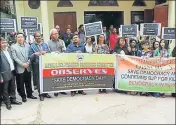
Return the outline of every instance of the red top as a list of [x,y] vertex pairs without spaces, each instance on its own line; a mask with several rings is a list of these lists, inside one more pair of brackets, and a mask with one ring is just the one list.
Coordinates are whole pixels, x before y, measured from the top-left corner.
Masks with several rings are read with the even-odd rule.
[[110,43],[109,47],[110,45],[110,50],[114,50],[114,48],[116,44],[117,40],[119,36],[118,34],[110,34],[109,37],[109,45]]

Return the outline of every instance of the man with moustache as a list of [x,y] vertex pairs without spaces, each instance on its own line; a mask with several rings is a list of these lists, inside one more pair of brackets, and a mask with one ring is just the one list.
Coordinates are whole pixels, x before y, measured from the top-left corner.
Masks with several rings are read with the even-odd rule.
[[[73,38],[73,43],[70,43],[67,48],[66,52],[69,53],[85,53],[86,51],[84,44],[80,43],[80,39],[78,35],[74,35]],[[79,94],[86,95],[86,93],[82,90],[78,91]],[[77,91],[71,91],[71,96],[75,96],[76,92]]]
[[[29,55],[30,45],[26,43],[25,43],[23,34],[21,33],[17,33],[16,37],[17,43],[12,46],[11,48],[12,52],[12,56],[16,64],[15,66],[16,72],[17,89],[21,97],[23,102],[27,102],[26,95],[27,92],[27,97],[27,98],[36,99],[38,99],[32,95],[33,90],[32,92],[31,77],[31,69]],[[24,87],[25,85],[25,88],[24,90]],[[25,91],[25,90],[26,89],[26,94]]]
[[33,44],[31,44],[30,49],[30,60],[32,65],[33,75],[34,81],[37,85],[38,93],[39,93],[40,101],[44,101],[44,97],[50,98],[52,97],[48,94],[41,94],[40,91],[40,81],[39,72],[40,74],[39,67],[39,56],[46,54],[44,53],[49,53],[50,51],[48,45],[42,41],[41,36],[42,35],[38,32],[34,33],[34,38],[35,40]]
[[11,56],[11,52],[9,48],[8,49],[8,44],[6,40],[5,39],[1,37],[0,40],[0,92],[1,90],[0,99],[0,105],[2,101],[2,96],[3,98],[3,99],[6,105],[6,108],[9,110],[11,110],[11,104],[21,105],[23,103],[16,101],[16,92],[15,92],[16,90],[14,74],[15,66],[14,68],[14,63]]
[[[51,29],[50,32],[50,36],[51,40],[48,41],[48,45],[51,52],[61,53],[65,51],[66,49],[64,41],[60,39],[58,39],[59,35],[57,30],[55,29]],[[61,94],[66,95],[68,94],[64,92],[60,92]],[[58,94],[58,93],[54,93],[54,94],[57,98]]]

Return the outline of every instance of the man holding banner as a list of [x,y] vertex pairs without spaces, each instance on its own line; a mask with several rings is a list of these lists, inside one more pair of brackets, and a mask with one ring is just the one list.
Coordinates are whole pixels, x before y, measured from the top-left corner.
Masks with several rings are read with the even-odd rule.
[[[66,51],[68,53],[85,53],[86,51],[84,44],[80,43],[80,39],[78,35],[74,35],[73,38],[73,43],[69,44]],[[87,95],[86,94],[83,90],[79,90],[78,93],[83,95]],[[76,92],[77,91],[71,91],[71,96],[75,96]]]
[[37,84],[38,94],[39,92],[40,101],[44,101],[44,97],[50,98],[52,97],[47,94],[41,94],[40,87],[40,81],[39,72],[40,74],[39,69],[39,56],[44,55],[42,54],[49,53],[50,51],[48,45],[41,40],[41,34],[39,32],[35,32],[37,33],[34,33],[34,39],[35,39],[34,43],[31,44],[30,49],[30,60],[32,65],[33,71],[34,82]]

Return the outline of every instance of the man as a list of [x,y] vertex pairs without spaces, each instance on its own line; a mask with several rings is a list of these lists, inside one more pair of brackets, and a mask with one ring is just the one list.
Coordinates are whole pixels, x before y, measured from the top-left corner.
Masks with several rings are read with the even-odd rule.
[[13,43],[14,45],[16,41],[15,38],[16,33],[15,32],[11,32],[9,37],[8,38],[8,43],[10,47]]
[[[85,47],[81,42],[80,44],[80,40],[78,35],[74,35],[73,38],[73,43],[70,43],[68,47],[67,48],[66,52],[69,53],[85,53],[86,52]],[[83,91],[81,90],[77,92],[80,94],[86,95],[87,94]],[[71,96],[75,96],[76,92],[77,91],[71,91]]]
[[80,43],[85,44],[86,40],[84,29],[83,24],[82,24],[78,27],[79,33],[79,35]]
[[65,33],[63,38],[65,43],[66,48],[72,41],[73,34],[71,33],[71,29],[67,28],[66,31],[66,35]]
[[40,56],[46,53],[50,52],[48,45],[42,41],[41,36],[42,35],[38,32],[37,32],[35,33],[34,34],[34,38],[35,40],[33,44],[31,44],[30,49],[30,60],[32,65],[33,71],[33,75],[34,81],[37,85],[38,93],[39,93],[40,101],[44,101],[44,97],[50,98],[52,97],[47,94],[40,94],[40,81],[39,72],[40,74],[39,67],[39,56]]
[[103,31],[105,39],[105,44],[109,45],[109,41],[108,40],[109,36],[109,32],[107,31],[105,25],[103,28]]
[[[3,94],[3,99],[6,105],[6,108],[9,110],[11,110],[11,104],[15,104],[20,105],[23,103],[16,101],[16,94],[15,90],[16,91],[14,75],[14,71],[15,69],[13,61],[11,57],[11,55],[10,51],[7,46],[8,46],[8,45],[7,41],[3,38],[0,38],[0,49],[1,47],[0,53],[1,57],[0,62],[0,73],[1,81],[0,79],[1,92],[0,99],[1,97],[0,104],[2,101],[2,96]],[[2,83],[3,81],[3,85],[2,87]]]
[[63,39],[63,36],[60,30],[60,26],[58,24],[57,26],[56,24],[55,29],[57,29],[59,36],[58,38],[61,39]]
[[113,51],[116,44],[117,40],[119,36],[117,33],[117,32],[116,28],[113,28],[113,32],[109,35],[109,43],[110,53],[112,53],[112,51]]
[[112,25],[110,25],[109,29],[109,33],[110,35],[113,31],[114,26]]
[[[32,92],[31,77],[31,69],[29,57],[29,53],[30,45],[25,43],[24,41],[24,37],[22,33],[17,33],[16,37],[17,43],[12,46],[11,48],[12,52],[12,55],[16,65],[16,75],[17,87],[17,91],[18,91],[20,96],[21,96],[23,102],[25,102],[27,101],[26,97],[26,93],[27,93],[27,98],[36,99],[38,99],[32,95],[33,90]],[[24,86],[25,84],[26,92],[25,94],[25,92]]]
[[[60,53],[64,52],[66,49],[64,41],[60,39],[58,39],[59,35],[56,29],[51,29],[50,34],[50,38],[52,39],[48,41],[48,45],[51,52],[55,52]],[[58,93],[54,93],[55,96],[58,96]],[[62,92],[60,93],[66,95],[66,93],[64,92]]]

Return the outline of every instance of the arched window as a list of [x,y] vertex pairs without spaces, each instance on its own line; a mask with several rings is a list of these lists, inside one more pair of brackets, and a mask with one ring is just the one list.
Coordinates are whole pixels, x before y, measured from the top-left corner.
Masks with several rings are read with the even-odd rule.
[[133,4],[133,6],[146,6],[146,4],[144,0],[135,0]]
[[40,6],[40,0],[28,0],[28,6],[32,9],[38,9]]
[[118,4],[117,0],[90,0],[88,7],[89,6],[118,6]]
[[72,0],[59,0],[58,5],[57,3],[57,7],[73,7],[73,5],[71,1]]

